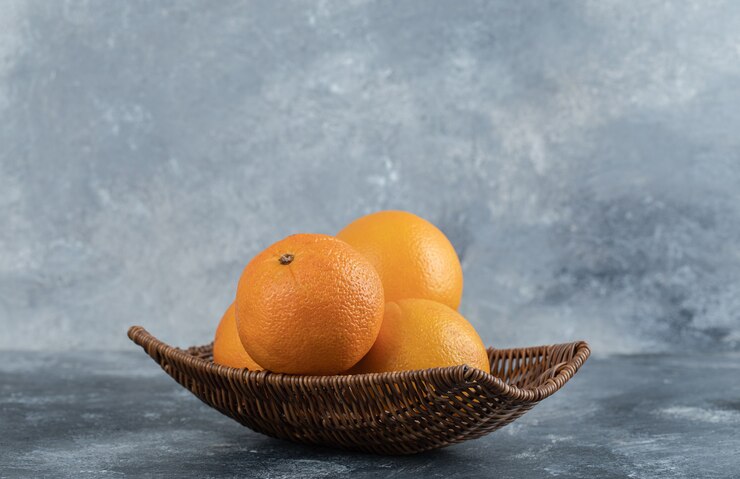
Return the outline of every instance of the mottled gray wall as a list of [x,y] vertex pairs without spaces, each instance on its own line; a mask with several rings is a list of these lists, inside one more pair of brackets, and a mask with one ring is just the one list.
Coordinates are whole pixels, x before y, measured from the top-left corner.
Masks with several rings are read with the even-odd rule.
[[466,282],[462,309],[488,343],[507,347],[588,338],[599,353],[740,346],[740,1],[496,1],[146,2],[1,0],[0,21],[0,349],[131,348],[124,331],[137,323],[176,345],[208,342],[245,263],[263,247],[293,232],[333,232],[358,215],[385,208],[409,209],[437,223],[450,237],[462,257]]

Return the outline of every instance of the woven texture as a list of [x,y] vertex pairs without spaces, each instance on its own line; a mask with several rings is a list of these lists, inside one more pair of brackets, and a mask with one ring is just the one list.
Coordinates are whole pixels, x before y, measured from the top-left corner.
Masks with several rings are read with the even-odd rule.
[[411,454],[446,446],[485,435],[515,420],[543,399],[556,392],[574,375],[591,353],[585,342],[515,349],[488,349],[491,373],[464,366],[389,373],[327,376],[294,376],[263,371],[255,372],[218,365],[212,362],[211,344],[182,350],[163,343],[137,325],[128,331],[129,337],[140,346],[173,378],[207,404],[253,430],[267,435],[297,442],[330,446],[383,454]]

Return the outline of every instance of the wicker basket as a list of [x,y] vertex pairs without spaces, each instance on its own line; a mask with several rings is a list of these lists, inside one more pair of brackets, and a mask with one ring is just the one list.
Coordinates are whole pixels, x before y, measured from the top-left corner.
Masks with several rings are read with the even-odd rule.
[[515,420],[543,399],[556,392],[574,375],[591,353],[587,343],[581,342],[517,349],[488,349],[491,373],[464,366],[389,373],[327,376],[297,376],[225,367],[212,362],[211,345],[181,349],[172,347],[158,340],[140,326],[129,328],[128,336],[139,345],[174,379],[207,404],[253,430],[271,436],[309,444],[315,444],[385,454],[411,454],[442,447],[483,436]]

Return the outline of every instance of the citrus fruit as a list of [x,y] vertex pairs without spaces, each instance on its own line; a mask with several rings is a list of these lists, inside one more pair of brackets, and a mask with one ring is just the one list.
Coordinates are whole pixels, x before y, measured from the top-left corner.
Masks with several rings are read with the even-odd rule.
[[215,363],[236,368],[247,368],[250,370],[259,370],[263,369],[248,355],[241,342],[236,325],[235,310],[233,303],[224,314],[216,330],[213,346],[213,357]]
[[331,236],[316,234],[296,234],[288,237],[272,245],[256,256],[245,268],[238,283],[236,299],[236,311],[237,325],[242,342],[248,354],[267,370],[295,374],[336,374],[349,368],[363,357],[375,341],[383,318],[384,296],[380,277],[367,259],[346,243]]
[[413,214],[402,211],[380,211],[362,217],[352,222],[337,234],[338,238],[348,243],[367,258],[377,270],[382,280],[386,301],[394,301],[407,298],[418,298],[434,300],[456,309],[460,303],[463,285],[463,277],[461,265],[452,245],[445,235],[433,224]]
[[472,325],[455,310],[444,304],[424,299],[406,299],[386,304],[384,319],[377,340],[366,356],[348,372],[352,374],[412,370],[461,365],[466,364],[490,373],[490,368],[486,348]]

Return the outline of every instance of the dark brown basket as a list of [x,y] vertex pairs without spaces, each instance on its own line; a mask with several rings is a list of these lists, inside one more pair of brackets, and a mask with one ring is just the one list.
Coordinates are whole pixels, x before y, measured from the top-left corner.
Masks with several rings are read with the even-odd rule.
[[557,345],[515,349],[488,349],[491,373],[464,366],[389,373],[327,376],[298,376],[226,367],[213,363],[211,345],[181,349],[172,347],[158,340],[140,326],[129,328],[128,336],[139,345],[173,378],[207,404],[253,430],[270,436],[301,442],[385,454],[411,454],[446,446],[485,435],[515,420],[543,399],[556,392],[575,374],[590,354],[589,346],[583,341]]

